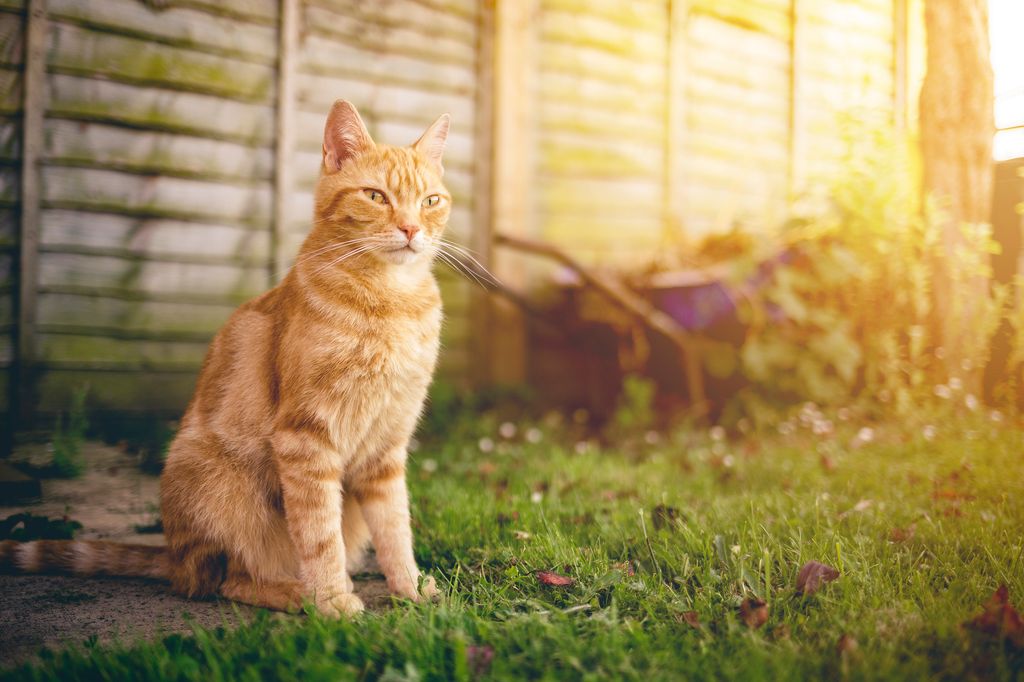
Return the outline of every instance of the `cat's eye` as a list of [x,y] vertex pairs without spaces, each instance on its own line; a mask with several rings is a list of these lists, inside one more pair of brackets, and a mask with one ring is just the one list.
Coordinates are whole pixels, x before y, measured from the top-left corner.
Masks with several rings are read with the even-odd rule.
[[388,201],[385,195],[381,191],[371,189],[367,189],[363,191],[370,199],[372,201],[379,204],[387,204]]
[[436,194],[426,197],[422,202],[422,207],[431,207],[435,206],[439,204],[441,200],[440,196]]

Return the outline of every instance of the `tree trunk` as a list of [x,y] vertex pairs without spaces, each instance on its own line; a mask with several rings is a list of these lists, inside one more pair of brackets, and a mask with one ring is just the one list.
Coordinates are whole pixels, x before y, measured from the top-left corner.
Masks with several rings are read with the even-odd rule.
[[920,97],[920,140],[923,159],[924,191],[932,196],[944,214],[934,285],[936,327],[948,377],[962,377],[971,391],[977,393],[979,354],[985,350],[976,343],[983,308],[978,303],[988,298],[986,277],[980,272],[988,257],[973,252],[967,260],[956,253],[969,244],[963,233],[964,226],[990,222],[994,169],[992,156],[994,91],[989,49],[987,0],[926,0],[927,70]]

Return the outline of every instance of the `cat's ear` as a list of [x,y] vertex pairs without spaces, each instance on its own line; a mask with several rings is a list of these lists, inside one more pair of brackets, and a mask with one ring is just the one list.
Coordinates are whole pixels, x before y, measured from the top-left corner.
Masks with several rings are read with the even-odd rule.
[[446,113],[441,115],[413,145],[413,149],[427,158],[435,167],[439,174],[443,176],[442,158],[450,126],[450,115]]
[[346,100],[338,100],[333,105],[326,121],[323,143],[323,164],[326,172],[332,173],[341,168],[342,164],[365,150],[373,148],[374,143],[355,107]]

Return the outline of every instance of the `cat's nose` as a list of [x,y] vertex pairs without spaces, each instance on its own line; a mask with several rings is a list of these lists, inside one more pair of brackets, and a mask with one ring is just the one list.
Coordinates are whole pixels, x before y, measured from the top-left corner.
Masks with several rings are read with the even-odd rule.
[[420,227],[415,225],[409,224],[398,226],[399,230],[406,235],[408,241],[411,242],[415,236],[420,230]]

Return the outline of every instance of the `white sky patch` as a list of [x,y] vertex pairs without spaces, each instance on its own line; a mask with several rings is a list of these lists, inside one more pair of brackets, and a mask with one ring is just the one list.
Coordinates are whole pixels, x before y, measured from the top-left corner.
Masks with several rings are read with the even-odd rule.
[[996,161],[1024,157],[1024,38],[1024,0],[989,0],[991,53],[995,82],[995,121],[997,129],[993,151]]

